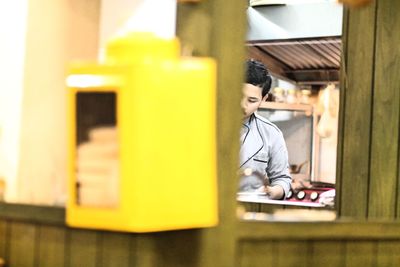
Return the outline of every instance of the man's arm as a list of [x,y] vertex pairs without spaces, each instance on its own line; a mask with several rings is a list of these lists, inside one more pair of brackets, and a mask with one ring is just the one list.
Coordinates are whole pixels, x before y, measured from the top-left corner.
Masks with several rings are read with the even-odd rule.
[[270,185],[266,186],[266,193],[273,199],[283,199],[288,193],[290,189],[291,185],[291,178],[289,170],[288,158],[288,154],[285,142],[282,134],[278,135],[271,148],[270,153],[270,160],[266,171],[270,181]]

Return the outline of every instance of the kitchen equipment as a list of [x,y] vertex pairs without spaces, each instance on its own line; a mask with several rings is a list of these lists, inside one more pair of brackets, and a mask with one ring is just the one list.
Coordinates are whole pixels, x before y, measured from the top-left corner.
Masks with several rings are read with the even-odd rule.
[[323,196],[323,193],[327,192],[335,188],[331,185],[326,185],[328,186],[322,187],[314,186],[310,188],[304,188],[296,192],[295,193],[292,189],[286,198],[287,201],[291,201],[293,202],[304,203],[319,202],[320,197]]
[[294,164],[291,164],[290,167],[290,172],[292,173],[299,174],[302,169],[302,168],[308,164],[309,164],[309,160],[307,160],[298,165]]

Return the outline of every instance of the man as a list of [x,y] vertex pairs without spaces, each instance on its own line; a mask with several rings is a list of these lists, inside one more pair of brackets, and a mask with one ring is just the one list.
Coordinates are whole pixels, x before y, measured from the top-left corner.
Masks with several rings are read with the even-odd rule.
[[[260,105],[266,98],[270,89],[272,79],[262,62],[250,59],[246,61],[246,81],[243,87],[243,97],[241,103],[244,116],[241,132],[240,167],[244,172],[245,175],[241,178],[240,191],[264,191],[272,199],[284,199],[290,189],[291,178],[289,170],[288,155],[286,145],[281,131],[271,122],[255,113]],[[261,180],[254,177],[254,173],[262,176]],[[250,173],[253,173],[253,177],[251,177]]]

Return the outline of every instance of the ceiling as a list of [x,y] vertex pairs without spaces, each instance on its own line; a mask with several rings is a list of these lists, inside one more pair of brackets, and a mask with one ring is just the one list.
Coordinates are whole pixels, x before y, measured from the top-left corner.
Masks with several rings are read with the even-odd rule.
[[265,41],[250,41],[246,43],[247,52],[249,58],[253,58],[264,62],[270,71],[278,77],[288,79],[299,84],[324,84],[328,82],[339,82],[339,76],[341,53],[341,37],[336,36],[334,37],[306,38],[300,39],[271,40]]

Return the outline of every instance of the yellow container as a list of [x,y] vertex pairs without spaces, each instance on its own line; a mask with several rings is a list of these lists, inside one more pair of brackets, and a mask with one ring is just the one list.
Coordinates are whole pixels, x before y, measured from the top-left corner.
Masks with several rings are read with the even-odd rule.
[[216,68],[214,60],[207,58],[179,58],[179,45],[177,40],[166,41],[147,34],[133,34],[111,41],[107,49],[106,63],[102,65],[92,64],[73,66],[67,79],[69,108],[69,197],[67,205],[67,224],[76,227],[138,232],[144,232],[216,226],[218,220],[216,178]]

